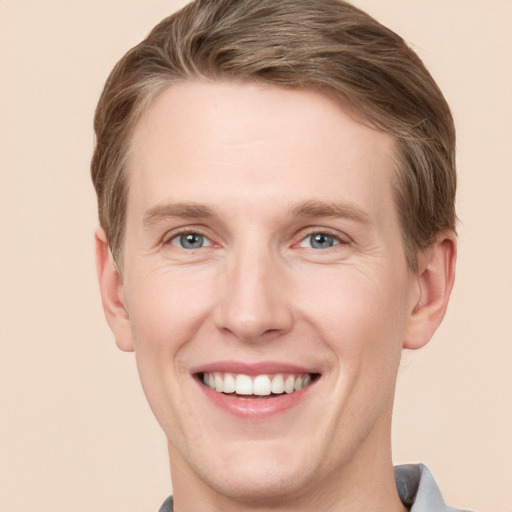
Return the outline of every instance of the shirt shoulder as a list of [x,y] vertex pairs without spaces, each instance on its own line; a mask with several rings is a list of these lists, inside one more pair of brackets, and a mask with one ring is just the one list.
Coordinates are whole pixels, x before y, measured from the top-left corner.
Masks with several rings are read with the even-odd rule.
[[429,469],[424,464],[407,464],[394,467],[395,480],[398,492],[401,500],[412,512],[471,512],[466,509],[457,509],[446,505],[439,489]]
[[161,507],[160,506],[159,512],[172,512],[173,510],[173,497],[171,496],[169,496],[164,502]]
[[[466,509],[456,509],[446,505],[439,489],[429,469],[424,464],[407,464],[394,467],[395,480],[398,492],[401,500],[412,512],[471,512]],[[161,506],[158,512],[173,512],[173,499],[170,495]]]

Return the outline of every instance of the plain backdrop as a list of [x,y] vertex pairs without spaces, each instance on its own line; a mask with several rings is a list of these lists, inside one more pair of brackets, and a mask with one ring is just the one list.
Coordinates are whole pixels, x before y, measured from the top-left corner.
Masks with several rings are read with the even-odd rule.
[[[94,266],[93,233],[97,223],[95,198],[88,174],[93,143],[92,114],[107,74],[124,52],[141,40],[153,25],[185,2],[174,0],[0,0],[1,111],[0,260],[0,510],[12,512],[117,512],[155,512],[171,490],[165,440],[145,401],[136,374],[133,355],[118,352],[103,317]],[[512,0],[357,0],[356,4],[402,35],[416,49],[438,81],[452,107],[458,130],[460,244],[457,282],[446,320],[428,347],[419,352],[405,354],[399,377],[393,434],[395,463],[424,461],[431,468],[449,504],[490,512],[512,512],[512,51]]]

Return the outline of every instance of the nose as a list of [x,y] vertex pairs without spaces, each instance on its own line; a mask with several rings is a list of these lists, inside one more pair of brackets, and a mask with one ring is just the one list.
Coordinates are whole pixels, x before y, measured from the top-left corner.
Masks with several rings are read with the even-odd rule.
[[279,260],[278,256],[274,255],[268,250],[255,251],[249,248],[231,256],[227,268],[222,281],[223,289],[219,291],[221,295],[214,315],[217,328],[224,332],[230,334],[247,343],[255,343],[273,340],[281,335],[290,331],[293,324],[293,313],[289,299],[289,291],[283,265]]

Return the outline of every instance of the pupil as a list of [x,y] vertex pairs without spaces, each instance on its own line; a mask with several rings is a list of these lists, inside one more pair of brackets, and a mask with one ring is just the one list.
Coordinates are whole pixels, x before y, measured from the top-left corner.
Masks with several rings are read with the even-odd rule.
[[332,236],[326,234],[318,233],[311,236],[311,243],[312,247],[317,248],[328,248],[333,246],[334,242],[334,240]]
[[190,234],[181,235],[180,242],[183,248],[193,249],[202,247],[203,243],[203,236],[199,234],[189,233]]

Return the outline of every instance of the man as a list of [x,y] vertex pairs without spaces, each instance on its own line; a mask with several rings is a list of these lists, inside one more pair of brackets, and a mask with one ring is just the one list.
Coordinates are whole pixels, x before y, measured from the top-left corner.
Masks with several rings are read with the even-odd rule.
[[97,141],[91,171],[98,196],[100,225],[96,235],[98,273],[106,317],[121,350],[135,351],[140,377],[151,408],[167,436],[174,495],[163,504],[161,511],[332,511],[450,511],[425,466],[391,466],[391,418],[396,377],[402,348],[418,349],[428,342],[444,316],[454,279],[455,253],[455,134],[449,108],[429,73],[401,38],[353,6],[337,0],[201,0],[161,22],[146,39],[122,58],[108,79],[94,118]]

